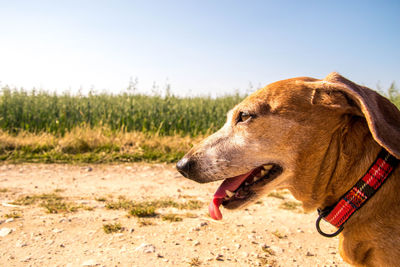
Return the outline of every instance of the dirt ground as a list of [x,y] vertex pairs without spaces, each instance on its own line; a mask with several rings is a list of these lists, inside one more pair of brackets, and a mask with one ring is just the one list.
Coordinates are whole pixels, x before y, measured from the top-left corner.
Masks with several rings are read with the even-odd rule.
[[[161,164],[139,164],[77,166],[73,165],[52,165],[36,164],[0,166],[0,266],[286,266],[348,266],[341,259],[338,253],[338,238],[324,238],[315,231],[316,213],[306,214],[294,202],[290,194],[284,191],[276,193],[243,210],[231,211],[222,209],[223,221],[213,221],[207,214],[207,206],[219,183],[199,184],[183,178],[176,171],[173,165]],[[116,210],[106,208],[107,202],[118,198],[139,201],[163,199],[171,199],[177,203],[184,203],[194,199],[203,203],[199,209],[167,207],[157,209],[157,217],[143,219],[128,215],[128,211],[123,209]],[[55,214],[48,213],[40,204],[22,205],[12,205],[13,201],[25,196],[37,196],[46,193],[54,193],[63,197],[63,201],[79,207],[77,211],[60,212]],[[106,224],[118,224],[123,228],[116,233],[106,233],[102,226]],[[179,221],[163,220],[161,216],[172,213],[183,219]]]

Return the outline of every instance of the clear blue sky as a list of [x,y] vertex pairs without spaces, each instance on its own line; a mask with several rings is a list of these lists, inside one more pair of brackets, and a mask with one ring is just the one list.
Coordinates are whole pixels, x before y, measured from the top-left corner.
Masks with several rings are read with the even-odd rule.
[[130,77],[137,78],[140,92],[150,92],[153,82],[162,90],[168,82],[173,92],[180,95],[217,94],[249,90],[249,82],[256,88],[281,79],[298,76],[325,77],[330,71],[337,71],[352,80],[375,89],[378,82],[385,90],[393,80],[400,86],[400,1],[284,1],[184,0],[102,1],[98,0],[40,1],[0,0],[0,84],[28,88],[33,87],[60,91],[68,89],[75,91],[82,87],[83,91],[93,88],[97,91],[107,90],[115,92],[127,87]]

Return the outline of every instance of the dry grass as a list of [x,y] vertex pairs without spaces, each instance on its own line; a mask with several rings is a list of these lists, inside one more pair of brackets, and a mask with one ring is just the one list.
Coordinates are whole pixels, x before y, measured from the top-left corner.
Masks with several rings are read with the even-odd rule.
[[289,210],[295,210],[302,205],[300,202],[290,201],[285,201],[287,202],[283,202],[279,207],[279,208]]
[[125,209],[126,210],[134,207],[135,206],[135,202],[128,200],[124,198],[120,198],[116,201],[107,201],[106,199],[104,200],[106,203],[105,207],[108,209],[117,210],[121,209]]
[[102,202],[106,202],[107,198],[106,200],[106,197],[98,197],[94,199],[97,201]]
[[120,197],[117,201],[108,200],[110,201],[105,200],[107,209],[123,209],[128,210],[137,207],[145,207],[157,209],[160,208],[167,208],[171,207],[183,210],[193,210],[200,209],[205,204],[200,201],[196,200],[188,200],[184,202],[177,202],[169,198],[163,199],[152,200],[136,202],[131,200],[129,200],[124,197]]
[[191,147],[195,143],[201,140],[203,136],[192,138],[188,136],[184,137],[178,135],[170,136],[160,136],[156,134],[151,135],[138,132],[113,131],[106,127],[102,127],[92,128],[83,126],[75,128],[63,136],[46,133],[41,133],[35,134],[21,130],[16,136],[0,130],[0,160],[33,162],[92,162],[96,163],[111,162],[153,161],[172,162],[177,160],[185,154]]
[[258,261],[259,259],[260,266],[268,266],[272,267],[277,266],[277,263],[275,259],[271,259],[271,256],[276,256],[276,255],[275,251],[268,246],[267,247],[266,245],[261,248],[263,252],[263,254],[259,254],[257,257]]
[[0,129],[0,150],[12,150],[28,146],[35,147],[53,146],[56,142],[56,136],[48,133],[42,133],[36,134],[24,131],[22,131],[16,135],[12,135]]
[[275,251],[268,246],[263,246],[262,249],[263,252],[265,252],[267,256],[274,256],[276,255]]
[[286,237],[288,236],[281,233],[277,230],[273,231],[275,232],[272,232],[273,235],[280,239],[288,238]]
[[58,188],[53,191],[56,193],[60,193],[65,191],[65,189]]
[[22,215],[21,213],[17,211],[13,211],[13,212],[6,214],[5,215],[6,218],[11,218],[15,219],[23,217],[22,216]]
[[283,199],[281,200],[285,199],[284,192],[280,191],[273,191],[267,195],[269,196],[267,197],[272,197],[280,199]]
[[278,266],[277,260],[275,259],[270,259],[268,255],[267,254],[264,256],[260,256],[260,255],[257,257],[259,261],[260,265],[258,266],[263,266],[274,267]]
[[199,257],[193,257],[195,258],[191,258],[189,262],[188,261],[189,266],[199,266],[201,265],[201,261],[200,261]]
[[104,232],[107,234],[119,232],[122,232],[124,229],[121,225],[120,223],[116,223],[112,224],[104,224],[103,227]]
[[161,218],[163,221],[178,222],[183,220],[178,214],[168,213],[170,214],[165,214],[161,215]]
[[58,202],[62,201],[63,198],[56,194],[52,193],[50,194],[30,195],[23,196],[14,201],[13,204],[20,205],[30,205],[34,204],[38,202]]
[[155,211],[155,207],[151,206],[142,205],[138,205],[133,207],[132,207],[129,212],[130,215],[141,218],[146,217],[153,217],[157,216],[157,213]]
[[178,208],[184,210],[196,210],[202,208],[204,204],[200,201],[196,200],[190,200],[183,203],[178,203],[177,209]]
[[187,212],[183,214],[186,218],[197,218],[200,217],[196,214],[188,212]]
[[139,220],[138,218],[138,223],[140,227],[146,226],[150,226],[155,225],[155,222],[151,221],[153,220],[141,218]]
[[42,207],[45,208],[48,213],[57,213],[74,212],[81,208],[88,209],[90,210],[90,207],[88,208],[82,205],[78,206],[72,204],[65,201],[64,198],[59,195],[54,193],[49,193],[51,194],[29,195],[23,196],[14,201],[13,200],[13,204],[20,205],[31,205],[38,204]]
[[[108,209],[117,210],[123,209],[128,211],[128,216],[134,216],[140,218],[155,217],[160,216],[162,220],[175,221],[182,221],[182,218],[175,214],[160,214],[156,212],[157,209],[164,208],[174,208],[182,210],[193,210],[200,209],[205,204],[200,201],[196,200],[187,200],[183,202],[177,202],[169,198],[143,201],[134,201],[127,199],[123,196],[120,196],[116,201],[110,200],[105,199],[107,198],[102,198],[101,201],[105,201],[106,205],[104,206]],[[186,213],[185,217],[191,218],[195,218],[198,216],[190,213]]]

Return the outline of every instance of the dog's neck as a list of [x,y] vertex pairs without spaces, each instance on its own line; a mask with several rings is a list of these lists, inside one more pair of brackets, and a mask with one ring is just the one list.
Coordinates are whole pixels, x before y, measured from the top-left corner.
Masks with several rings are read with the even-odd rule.
[[[367,170],[378,154],[381,148],[374,140],[369,131],[365,120],[361,118],[346,118],[341,125],[336,127],[333,133],[328,136],[320,143],[314,140],[308,147],[309,151],[304,150],[304,155],[300,155],[302,167],[297,169],[303,170],[303,173],[295,173],[294,177],[303,177],[306,182],[298,183],[296,178],[291,183],[289,188],[293,195],[299,200],[303,202],[303,206],[305,210],[309,211],[334,205],[344,193],[350,189]],[[315,166],[312,168],[307,168],[307,166]]]
[[[301,183],[297,183],[297,179],[293,179],[289,188],[293,195],[299,200],[303,202],[303,206],[305,210],[314,210],[318,208],[322,209],[333,205],[363,176],[374,161],[382,148],[376,143],[371,134],[365,119],[358,117],[349,118],[343,120],[343,124],[336,128],[331,137],[329,142],[321,143],[315,142],[309,146],[310,151],[304,151],[305,155],[301,156],[303,167],[298,169],[304,170],[302,173],[295,173],[294,177],[302,177],[307,182]],[[305,168],[308,166],[314,166],[314,168]],[[394,180],[390,177],[389,180]]]
[[[332,147],[327,150],[327,153],[332,153],[325,158],[331,158],[332,171],[329,177],[323,177],[327,181],[326,186],[326,190],[325,199],[322,199],[321,207],[331,206],[337,202],[341,196],[354,186],[357,181],[363,176],[374,161],[381,149],[380,147],[373,138],[364,119],[356,117],[351,119],[344,126],[338,129],[333,138],[337,139],[332,142]],[[337,159],[333,166],[332,164],[333,159]]]
[[[395,233],[391,225],[384,223],[390,220],[395,221],[399,219],[400,209],[398,205],[400,198],[397,192],[400,185],[400,170],[396,169],[392,175],[387,181],[369,201],[368,208],[362,208],[354,213],[354,215],[345,223],[341,241],[341,253],[343,258],[354,264],[376,263],[389,261],[383,253],[376,248],[382,246],[381,242],[379,244],[373,239],[379,234],[390,233],[397,237],[400,233]],[[334,137],[336,140],[332,142],[332,146],[327,151],[328,155],[324,158],[332,160],[337,159],[336,164],[331,166],[331,177],[327,172],[324,177],[320,177],[326,184],[325,197],[318,199],[319,205],[322,208],[334,205],[344,193],[345,193],[364,175],[376,158],[381,148],[375,141],[369,131],[365,121],[360,118],[350,120]],[[395,242],[388,236],[382,236],[379,240],[386,240],[383,242]],[[399,247],[397,243],[390,243],[385,247]],[[373,261],[371,257],[375,258]]]

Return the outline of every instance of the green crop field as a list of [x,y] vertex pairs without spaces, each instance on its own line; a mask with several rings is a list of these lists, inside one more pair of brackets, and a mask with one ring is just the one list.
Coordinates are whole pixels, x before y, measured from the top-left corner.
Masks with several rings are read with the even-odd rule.
[[[178,97],[170,95],[164,96],[151,96],[133,93],[73,95],[68,93],[54,94],[41,91],[12,89],[5,87],[0,90],[0,161],[13,162],[34,162],[91,163],[143,161],[174,162],[184,155],[194,144],[221,127],[226,119],[226,112],[245,97],[236,94],[216,98],[204,97]],[[384,94],[400,108],[400,92],[393,84]]]
[[242,100],[241,96],[235,95],[216,98],[204,97],[182,98],[171,96],[166,97],[124,93],[116,95],[106,94],[73,95],[66,93],[60,95],[43,92],[19,90],[12,90],[8,88],[2,88],[0,95],[0,129],[12,133],[17,133],[22,130],[35,133],[44,132],[63,135],[77,126],[85,125],[90,127],[105,126],[115,131],[139,131],[145,133],[156,133],[160,135],[186,135],[195,136],[212,132],[221,127],[226,119],[226,112]]

